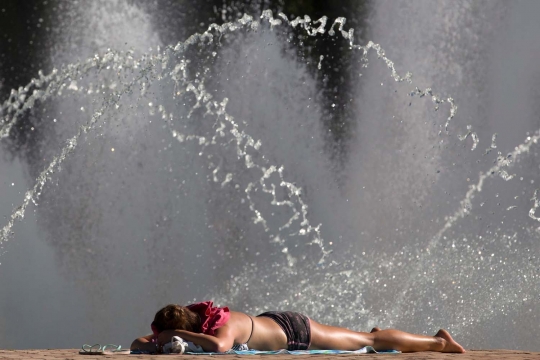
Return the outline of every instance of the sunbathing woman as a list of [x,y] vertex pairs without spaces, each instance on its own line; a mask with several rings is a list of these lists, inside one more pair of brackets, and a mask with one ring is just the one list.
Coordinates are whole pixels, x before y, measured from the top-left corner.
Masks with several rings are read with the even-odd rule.
[[163,345],[171,341],[172,336],[178,336],[185,340],[201,346],[205,352],[222,352],[247,344],[248,349],[265,350],[277,350],[281,349],[296,350],[357,350],[365,346],[371,346],[376,350],[398,350],[402,352],[434,351],[441,352],[462,353],[466,350],[456,342],[446,330],[441,330],[434,336],[416,335],[393,329],[383,330],[375,328],[369,333],[353,331],[345,328],[323,325],[301,314],[293,312],[266,312],[255,317],[239,312],[231,311],[226,307],[220,308],[214,307],[211,301],[186,306],[168,305],[157,312],[151,325],[153,334],[134,340],[130,349],[151,352],[159,352]]

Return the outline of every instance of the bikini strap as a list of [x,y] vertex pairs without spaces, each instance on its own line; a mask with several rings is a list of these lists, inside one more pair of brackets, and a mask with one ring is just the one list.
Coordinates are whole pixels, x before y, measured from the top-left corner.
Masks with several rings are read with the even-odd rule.
[[246,314],[250,319],[251,321],[252,326],[250,335],[247,341],[246,340],[246,345],[249,342],[252,336],[254,328],[254,324],[253,320],[251,316]]

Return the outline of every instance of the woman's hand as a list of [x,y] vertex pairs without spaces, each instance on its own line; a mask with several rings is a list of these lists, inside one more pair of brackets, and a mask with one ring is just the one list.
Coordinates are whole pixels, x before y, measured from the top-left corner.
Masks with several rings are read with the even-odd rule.
[[132,343],[130,347],[131,350],[138,350],[153,353],[153,352],[157,352],[157,338],[153,335],[149,335],[135,339]]
[[160,333],[159,334],[157,338],[157,343],[159,347],[160,351],[162,349],[164,345],[170,342],[171,342],[173,336],[178,336],[183,337],[175,330],[165,330]]

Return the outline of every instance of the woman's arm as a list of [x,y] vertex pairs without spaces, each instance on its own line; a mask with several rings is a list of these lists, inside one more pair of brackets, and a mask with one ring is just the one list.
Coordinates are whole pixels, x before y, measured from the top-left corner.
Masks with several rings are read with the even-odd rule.
[[193,342],[193,343],[202,347],[205,352],[224,352],[230,350],[234,343],[234,338],[228,326],[224,325],[216,331],[216,336],[213,336],[200,333],[196,333],[184,330],[167,330],[160,333],[158,337],[158,344],[162,346],[171,341],[172,336],[178,336],[187,341]]
[[156,338],[153,334],[149,335],[135,339],[132,343],[130,347],[130,350],[138,350],[146,352],[157,352],[157,342],[152,342],[152,340]]

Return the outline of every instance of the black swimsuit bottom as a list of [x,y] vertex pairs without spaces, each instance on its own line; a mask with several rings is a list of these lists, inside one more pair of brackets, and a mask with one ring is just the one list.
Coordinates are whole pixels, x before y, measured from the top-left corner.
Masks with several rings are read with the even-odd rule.
[[308,317],[299,313],[287,311],[283,312],[272,311],[260,314],[258,317],[266,317],[270,318],[280,326],[286,335],[288,347],[287,350],[291,351],[296,350],[306,350],[310,347],[311,338],[310,321]]

